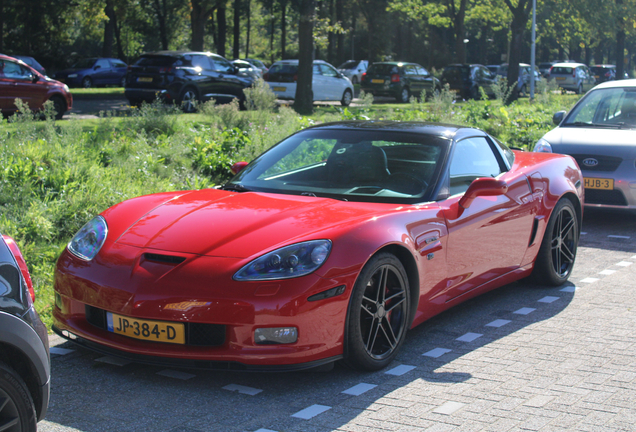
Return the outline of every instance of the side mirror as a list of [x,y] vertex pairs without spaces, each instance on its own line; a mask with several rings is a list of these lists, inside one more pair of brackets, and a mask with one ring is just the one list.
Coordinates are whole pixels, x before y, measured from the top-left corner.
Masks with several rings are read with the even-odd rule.
[[566,112],[567,111],[558,111],[553,115],[552,122],[556,125],[558,126],[562,121],[565,116]]
[[504,194],[507,192],[508,188],[507,184],[503,181],[488,177],[476,178],[470,185],[463,197],[459,200],[459,204],[462,208],[467,209],[477,197],[484,196],[499,196]]
[[99,65],[97,65],[92,69],[96,70],[101,68],[101,66]]
[[39,76],[35,74],[31,74],[31,82],[34,83],[38,82],[39,80]]
[[242,161],[234,163],[231,168],[232,173],[236,175],[237,174],[245,168],[248,164],[248,162]]

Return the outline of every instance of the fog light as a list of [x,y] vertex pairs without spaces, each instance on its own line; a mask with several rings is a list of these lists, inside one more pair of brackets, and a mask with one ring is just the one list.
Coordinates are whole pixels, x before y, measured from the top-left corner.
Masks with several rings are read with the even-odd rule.
[[281,328],[260,328],[255,330],[254,336],[256,344],[288,344],[297,342],[298,330],[294,327],[283,327]]

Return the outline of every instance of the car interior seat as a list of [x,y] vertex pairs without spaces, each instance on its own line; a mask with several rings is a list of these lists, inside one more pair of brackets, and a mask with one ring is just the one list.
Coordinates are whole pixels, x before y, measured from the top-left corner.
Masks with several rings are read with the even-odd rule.
[[332,151],[326,162],[328,179],[331,184],[338,187],[369,186],[375,186],[382,187],[386,180],[390,174],[388,167],[387,158],[385,153],[381,148],[374,146],[370,143],[365,143],[353,144],[343,143],[335,146]]

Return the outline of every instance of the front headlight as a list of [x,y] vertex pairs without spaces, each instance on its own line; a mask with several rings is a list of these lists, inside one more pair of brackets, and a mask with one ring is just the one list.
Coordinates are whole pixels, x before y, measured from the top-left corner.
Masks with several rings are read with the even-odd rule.
[[293,278],[303,276],[311,273],[319,268],[326,260],[330,252],[332,244],[330,240],[315,240],[287,246],[264,255],[254,260],[242,268],[234,275],[233,279],[237,281],[251,281],[285,279]]
[[552,153],[552,148],[550,143],[545,140],[546,139],[540,138],[537,142],[534,147],[533,152],[539,152]]
[[83,226],[68,244],[68,248],[70,252],[79,258],[88,261],[93,259],[99,251],[103,245],[107,236],[108,228],[105,219],[101,216],[97,216]]
[[69,73],[68,78],[75,78],[79,75],[77,74],[70,74]]

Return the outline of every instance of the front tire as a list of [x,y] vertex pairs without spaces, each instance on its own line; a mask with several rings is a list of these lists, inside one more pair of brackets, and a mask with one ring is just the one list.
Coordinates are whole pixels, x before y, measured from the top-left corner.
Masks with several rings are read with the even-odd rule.
[[409,306],[410,302],[408,277],[402,264],[393,254],[381,253],[372,258],[364,267],[360,273],[353,288],[348,314],[347,342],[347,356],[344,362],[352,368],[370,371],[382,369],[392,362],[403,342],[409,325]]
[[574,265],[580,232],[575,207],[568,198],[563,198],[556,205],[548,222],[532,274],[532,278],[539,283],[552,286],[559,286],[566,282],[570,275]]
[[19,375],[4,363],[0,362],[0,430],[7,432],[36,432],[37,428],[37,423],[35,407],[31,396],[26,385]]
[[81,83],[83,88],[89,88],[93,87],[93,82],[91,78],[89,77],[84,77]]
[[350,105],[352,101],[353,97],[353,95],[350,89],[346,89],[343,94],[341,101],[341,105],[346,107]]
[[63,116],[67,109],[65,101],[59,96],[55,96],[51,98],[55,114],[55,119],[58,120],[62,119]]

